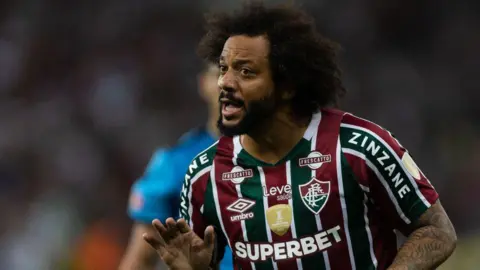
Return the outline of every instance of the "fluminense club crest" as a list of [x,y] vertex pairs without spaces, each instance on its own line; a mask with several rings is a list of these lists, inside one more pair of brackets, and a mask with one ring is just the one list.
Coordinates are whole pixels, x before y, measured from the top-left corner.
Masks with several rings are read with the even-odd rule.
[[330,191],[330,182],[319,181],[319,180],[313,177],[310,181],[302,185],[299,185],[299,191],[303,202],[307,208],[315,214],[319,214],[325,205],[328,199]]

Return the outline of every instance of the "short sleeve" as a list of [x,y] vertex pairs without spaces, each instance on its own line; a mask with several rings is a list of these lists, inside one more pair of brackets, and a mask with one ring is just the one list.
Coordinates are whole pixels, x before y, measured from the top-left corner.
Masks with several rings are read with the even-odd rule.
[[185,219],[189,225],[194,231],[198,235],[203,238],[204,232],[207,226],[207,224],[203,216],[204,204],[204,198],[205,186],[204,182],[207,182],[209,178],[209,171],[204,171],[204,172],[192,175],[186,173],[184,184],[182,188],[181,194],[180,205],[180,217]]
[[133,220],[144,223],[151,223],[153,219],[157,218],[163,220],[173,215],[171,205],[173,196],[178,194],[178,187],[182,182],[175,178],[174,170],[169,152],[165,150],[158,150],[152,157],[142,177],[135,182],[132,186],[130,196],[128,208],[128,214]]
[[414,222],[438,199],[438,195],[431,183],[415,163],[409,153],[390,132],[371,122],[348,115],[341,126],[342,148],[343,152],[356,157],[357,164],[352,165],[362,173],[358,176],[366,187],[368,196],[384,217],[388,218],[396,229],[405,232],[409,226]]

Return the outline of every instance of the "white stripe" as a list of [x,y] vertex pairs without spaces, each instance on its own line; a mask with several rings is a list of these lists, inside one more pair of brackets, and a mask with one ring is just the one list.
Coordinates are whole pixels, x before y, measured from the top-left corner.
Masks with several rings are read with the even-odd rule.
[[368,198],[366,194],[364,194],[364,212],[365,228],[367,233],[368,241],[369,239],[370,250],[370,254],[372,261],[374,265],[374,269],[376,269],[378,264],[377,258],[376,257],[374,251],[372,236],[371,231],[369,225],[368,213],[368,209],[367,204]]
[[234,165],[237,165],[236,158],[237,160],[238,155],[241,151],[242,150],[242,146],[240,140],[240,136],[235,136],[233,139],[234,151],[233,156],[234,154],[234,161],[233,159]]
[[389,196],[391,201],[392,201],[399,216],[404,220],[406,224],[410,224],[411,222],[407,216],[404,213],[400,207],[397,200],[389,187],[388,183],[387,182],[383,177],[382,175],[374,165],[368,160],[364,154],[352,149],[344,148],[342,148],[342,152],[350,154],[356,156],[363,159],[368,167],[374,172],[386,190]]
[[[318,129],[319,125],[321,121],[321,114],[317,114],[319,115],[318,119],[315,119],[316,124],[311,139],[311,151],[315,151],[316,149],[316,144]],[[326,269],[326,270],[330,270],[330,264],[329,260],[328,251],[326,250],[322,252],[324,258]],[[315,215],[315,216],[317,228],[318,231],[322,231],[322,225],[321,221],[320,216],[319,214]],[[316,172],[315,170],[311,170],[311,176],[316,178]],[[312,122],[314,122],[314,119],[312,119]]]
[[391,147],[383,139],[373,132],[365,128],[356,126],[355,125],[347,124],[342,123],[341,126],[342,127],[350,128],[360,130],[369,134],[375,138],[387,148],[395,158],[407,177],[414,188],[417,195],[428,209],[431,205],[428,201],[423,195],[419,189],[417,183],[406,169],[401,160],[401,159]]
[[212,188],[213,198],[215,203],[215,207],[219,223],[226,239],[230,247],[232,247],[230,240],[227,236],[228,236],[226,232],[222,217],[221,212],[218,195],[216,182],[215,177],[215,165],[213,162],[212,168],[210,172],[210,179],[212,184]]
[[348,223],[348,218],[345,197],[343,182],[343,177],[341,165],[341,154],[340,137],[337,141],[336,152],[336,162],[337,176],[340,200],[344,224],[345,233],[347,240],[347,245],[350,259],[352,268],[352,270],[355,270],[356,268],[355,260],[353,252],[350,233]]
[[316,136],[318,128],[318,126],[321,120],[322,114],[320,110],[319,112],[312,115],[312,118],[306,131],[305,130],[304,138],[307,140],[309,140],[315,136]]
[[[262,167],[259,166],[257,167],[259,172],[261,184],[263,186],[261,187],[266,186],[265,174]],[[267,219],[265,217],[265,223],[267,235],[268,242],[271,243],[272,243],[272,236],[271,231],[269,227]],[[264,196],[263,197],[264,213],[266,213],[268,209],[268,197]],[[278,268],[276,262],[272,259],[273,269],[277,270]]]
[[189,225],[192,230],[193,230],[192,214],[193,214],[192,195],[193,186],[196,181],[202,176],[209,171],[212,167],[213,166],[207,166],[195,175],[190,181],[190,186],[188,194],[188,198],[189,204],[188,209],[189,221]]
[[[236,135],[233,139],[234,147],[234,151],[232,161],[235,167],[239,164],[237,162],[238,154],[241,150],[240,137]],[[245,242],[248,242],[248,238],[245,220],[240,220],[241,224],[242,234]],[[240,185],[235,185],[236,190],[238,199],[239,198],[243,198]],[[254,262],[250,262],[252,269],[255,270],[255,264]],[[233,250],[233,246],[230,246],[232,250]]]
[[[291,197],[288,201],[290,208],[291,206],[292,212],[292,220],[291,227],[292,235],[293,239],[297,239],[297,235],[295,223],[295,218],[293,208],[294,210],[293,202],[293,198]],[[291,186],[292,186],[291,171],[291,162],[289,159],[286,163],[286,172],[287,184]],[[297,258],[296,261],[298,270],[302,270],[304,268],[303,267],[301,259]]]

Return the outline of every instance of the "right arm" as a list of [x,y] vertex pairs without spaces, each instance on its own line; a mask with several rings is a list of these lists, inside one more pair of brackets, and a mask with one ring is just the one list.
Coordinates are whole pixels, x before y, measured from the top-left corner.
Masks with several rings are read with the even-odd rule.
[[172,191],[178,190],[178,188],[170,185],[175,184],[178,186],[178,181],[172,171],[171,160],[169,152],[165,151],[157,151],[152,157],[148,165],[142,178],[136,181],[132,187],[128,208],[128,213],[130,217],[134,222],[131,232],[130,240],[120,265],[119,270],[154,270],[159,264],[164,267],[159,269],[167,269],[165,265],[161,263],[154,249],[144,241],[142,235],[146,233],[150,234],[154,232],[151,222],[156,218],[164,220],[171,215],[169,201]]
[[[149,224],[139,223],[135,223],[132,228],[130,240],[124,256],[122,260],[120,265],[119,270],[153,270],[158,265],[159,261],[158,257],[154,249],[143,240],[142,236],[144,233],[153,234],[155,229]],[[163,264],[161,269],[167,269]]]
[[[213,167],[213,157],[212,152],[207,151],[208,152],[201,153],[193,160],[186,174],[184,183],[182,187],[180,209],[180,217],[184,219],[188,225],[200,238],[204,238],[204,233],[207,226],[212,225],[209,221],[205,219],[204,214],[205,193],[207,188],[208,182],[210,182],[210,172]],[[215,229],[215,248],[212,255],[210,257],[210,269],[220,269],[220,260],[222,259],[225,247],[225,241],[223,241],[223,234]]]
[[212,166],[213,157],[204,151],[197,156],[190,165],[186,174],[181,192],[180,215],[180,220],[176,221],[172,218],[167,219],[165,226],[158,219],[153,221],[153,227],[157,231],[152,234],[145,233],[143,237],[157,252],[159,256],[171,269],[179,270],[194,269],[192,270],[218,269],[218,263],[211,258],[217,258],[215,251],[220,249],[215,249],[215,245],[222,247],[216,240],[214,227],[205,219],[204,212],[209,210],[204,207],[206,187],[209,182],[209,177]]

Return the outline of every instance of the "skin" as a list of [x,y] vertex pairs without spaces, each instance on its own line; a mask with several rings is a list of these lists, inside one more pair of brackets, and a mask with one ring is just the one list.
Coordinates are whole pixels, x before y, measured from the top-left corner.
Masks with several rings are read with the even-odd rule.
[[[146,224],[137,222],[133,225],[130,240],[127,248],[118,270],[142,270],[167,269],[167,266],[161,263],[156,251],[147,243],[143,239],[142,235],[146,233],[149,235],[157,234],[155,228],[150,224]],[[200,96],[207,105],[208,111],[208,119],[206,124],[207,130],[215,137],[219,136],[216,126],[216,122],[219,116],[218,93],[218,88],[217,83],[219,71],[217,66],[213,65],[209,65],[197,78],[199,93]]]
[[[204,239],[202,239],[195,234],[186,223],[184,219],[180,219],[176,221],[172,218],[167,218],[165,227],[158,219],[151,222],[157,233],[153,234],[144,234],[142,238],[156,250],[160,258],[168,265],[170,270],[203,270],[210,269],[209,265],[214,249],[214,240],[215,242],[214,229],[211,225],[207,227],[204,234]],[[218,269],[218,265],[213,268]]]
[[[268,58],[270,45],[268,39],[263,36],[251,37],[241,35],[230,37],[226,42],[219,60],[220,74],[218,85],[221,91],[232,92],[235,98],[244,101],[245,105],[241,110],[233,115],[225,117],[222,110],[222,122],[226,127],[237,125],[245,115],[249,102],[253,100],[260,100],[271,95],[275,88]],[[288,89],[278,89],[281,93],[282,102],[272,116],[264,122],[261,129],[251,131],[246,134],[241,135],[241,141],[244,148],[254,157],[267,163],[274,164],[283,158],[298,142],[302,138],[310,119],[302,119],[294,118],[288,100],[292,98]]]
[[418,219],[413,228],[413,232],[409,236],[407,240],[400,249],[393,263],[388,269],[391,270],[407,270],[434,269],[443,263],[453,252],[456,245],[457,239],[455,230],[440,202],[439,200],[433,205]]
[[[268,60],[269,46],[268,40],[263,36],[252,37],[244,36],[233,36],[226,41],[220,60],[220,76],[218,82],[221,91],[231,92],[235,98],[244,101],[243,108],[225,116],[222,109],[222,124],[231,127],[239,124],[245,115],[250,101],[259,100],[272,94],[274,86]],[[424,213],[412,227],[408,239],[399,251],[389,270],[407,270],[434,269],[448,258],[454,250],[456,242],[456,236],[455,231],[444,209],[438,201]],[[241,135],[241,141],[243,148],[256,158],[268,163],[276,163],[287,154],[302,137],[307,127],[309,119],[299,119],[292,116],[291,109],[286,102],[282,102],[283,106],[279,106],[260,130],[253,130]],[[156,234],[144,236],[147,242],[154,246],[162,258],[168,255],[169,267],[186,263],[186,257],[181,254],[182,247],[173,244],[163,239],[171,237],[164,229],[158,229]],[[203,246],[202,252],[206,257],[208,253],[204,251],[206,244],[191,235],[176,234],[180,242],[195,238],[199,245]],[[280,97],[287,102],[291,97],[288,93],[292,93],[291,89],[285,89]],[[190,268],[185,269],[203,270],[208,268],[206,264],[194,267],[190,264]]]

